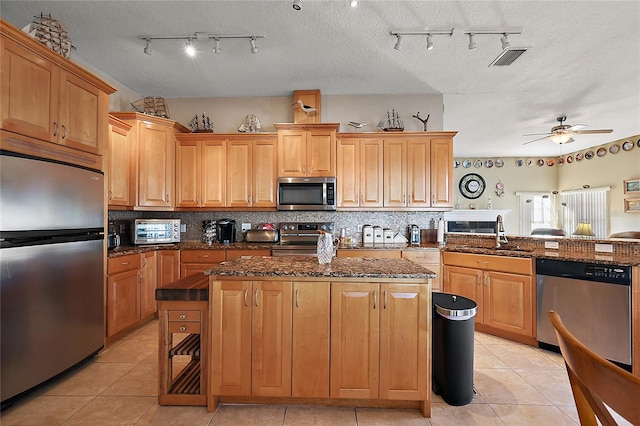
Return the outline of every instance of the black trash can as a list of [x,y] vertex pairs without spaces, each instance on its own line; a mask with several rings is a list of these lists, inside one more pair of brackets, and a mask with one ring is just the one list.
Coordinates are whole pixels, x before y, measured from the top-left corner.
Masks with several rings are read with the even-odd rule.
[[432,327],[432,387],[434,392],[442,397],[445,402],[455,406],[466,405],[472,401],[474,393],[473,381],[474,347],[474,325],[477,308],[477,303],[468,298],[451,294],[432,292],[433,302]]

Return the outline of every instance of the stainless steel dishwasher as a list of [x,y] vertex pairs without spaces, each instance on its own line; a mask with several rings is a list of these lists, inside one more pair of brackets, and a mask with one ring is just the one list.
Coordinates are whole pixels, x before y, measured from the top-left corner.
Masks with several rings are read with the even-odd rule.
[[536,259],[537,310],[537,338],[540,347],[557,347],[557,339],[547,314],[550,309],[558,312],[564,324],[573,335],[600,356],[630,368],[632,356],[631,333],[631,267],[549,259]]

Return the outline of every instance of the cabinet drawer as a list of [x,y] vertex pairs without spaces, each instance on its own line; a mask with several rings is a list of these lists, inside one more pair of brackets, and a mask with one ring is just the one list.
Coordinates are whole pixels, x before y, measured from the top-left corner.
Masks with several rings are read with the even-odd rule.
[[201,312],[198,310],[179,310],[173,311],[173,310],[168,312],[168,317],[170,322],[201,322],[201,315],[200,317]]
[[201,326],[200,322],[169,322],[168,327],[170,333],[201,333]]
[[528,258],[519,258],[504,256],[485,255],[464,253],[445,252],[443,257],[445,265],[466,267],[484,270],[500,271],[518,274],[532,275],[532,259]]
[[107,271],[108,275],[110,275],[125,271],[136,269],[140,268],[141,262],[141,257],[138,253],[133,255],[129,255],[117,257],[109,258]]
[[432,251],[420,250],[416,250],[408,251],[402,250],[402,258],[408,259],[417,263],[426,264],[436,264],[440,263],[440,254],[439,250]]
[[225,261],[225,250],[217,250],[213,249],[211,250],[182,250],[180,254],[181,258],[181,263],[217,263]]

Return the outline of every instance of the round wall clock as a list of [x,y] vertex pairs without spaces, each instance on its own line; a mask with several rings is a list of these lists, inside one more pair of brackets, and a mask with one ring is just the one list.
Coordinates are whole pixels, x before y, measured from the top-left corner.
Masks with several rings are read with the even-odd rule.
[[475,173],[469,173],[462,177],[459,183],[459,189],[461,193],[465,198],[472,199],[476,199],[480,197],[484,191],[486,186],[484,179],[479,175]]

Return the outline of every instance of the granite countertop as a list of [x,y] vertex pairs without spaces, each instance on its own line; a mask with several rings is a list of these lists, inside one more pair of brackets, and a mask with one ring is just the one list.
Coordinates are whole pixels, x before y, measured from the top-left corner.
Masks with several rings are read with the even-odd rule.
[[347,258],[334,258],[330,264],[319,265],[317,258],[312,257],[292,256],[276,257],[242,256],[235,259],[218,264],[204,272],[208,275],[244,277],[245,276],[295,277],[350,278],[381,278],[385,279],[400,278],[420,279],[435,278],[436,273],[413,262],[403,259]]

